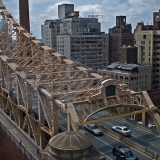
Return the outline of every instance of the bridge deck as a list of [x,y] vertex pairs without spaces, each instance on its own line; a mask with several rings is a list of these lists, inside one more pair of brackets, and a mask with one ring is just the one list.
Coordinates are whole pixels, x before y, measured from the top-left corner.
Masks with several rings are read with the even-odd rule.
[[33,143],[35,142],[30,143],[32,142],[30,140],[26,138],[25,133],[21,133],[24,131],[21,132],[18,128],[15,127],[14,123],[11,123],[7,117],[8,116],[5,116],[3,112],[0,109],[0,122],[4,124],[7,129],[8,127],[8,129],[14,138],[15,136],[19,141],[20,142],[21,140],[21,144],[23,144],[28,151],[32,157],[33,160],[37,160],[40,158],[37,155],[37,149],[41,149],[39,148],[37,148],[39,147],[35,145],[37,144],[34,145]]

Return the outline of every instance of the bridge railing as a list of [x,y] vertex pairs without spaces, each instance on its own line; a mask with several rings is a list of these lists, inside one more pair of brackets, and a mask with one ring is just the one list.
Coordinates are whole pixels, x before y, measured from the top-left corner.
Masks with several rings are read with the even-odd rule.
[[32,152],[25,146],[21,140],[20,140],[15,136],[14,135],[11,131],[11,130],[7,128],[3,121],[0,120],[0,126],[2,129],[10,139],[13,143],[25,157],[29,160],[38,160],[38,158],[34,156]]

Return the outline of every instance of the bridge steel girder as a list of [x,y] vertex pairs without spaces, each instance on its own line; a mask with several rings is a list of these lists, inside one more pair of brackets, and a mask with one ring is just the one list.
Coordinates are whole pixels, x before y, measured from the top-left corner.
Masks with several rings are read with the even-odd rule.
[[[128,89],[126,85],[119,82],[97,74],[91,69],[87,69],[68,59],[63,55],[56,52],[52,49],[46,46],[41,42],[37,40],[18,24],[9,12],[5,8],[1,0],[0,1],[1,17],[3,21],[2,31],[0,33],[0,75],[1,79],[0,88],[0,108],[23,130],[39,145],[43,148],[47,145],[48,141],[45,136],[46,134],[51,137],[58,133],[58,118],[62,113],[66,113],[68,116],[68,130],[80,131],[76,124],[82,122],[90,115],[103,109],[122,105],[134,106],[132,105],[142,106],[145,108],[149,108],[153,105],[146,92],[134,92]],[[116,88],[116,96],[106,97],[106,87],[113,84]],[[151,116],[155,122],[157,129],[160,129],[160,121],[158,115],[152,112]],[[118,113],[125,112],[129,112],[122,106]]]

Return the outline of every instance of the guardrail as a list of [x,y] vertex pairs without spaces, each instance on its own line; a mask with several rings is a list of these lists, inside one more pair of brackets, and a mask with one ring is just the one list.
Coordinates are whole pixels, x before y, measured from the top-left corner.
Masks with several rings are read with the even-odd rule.
[[[131,119],[127,117],[123,117],[125,118],[121,118],[119,119],[123,119],[123,120],[128,122],[128,121],[133,124],[148,131],[153,133],[157,135],[160,135],[160,131],[157,130],[153,128],[149,128],[149,127],[142,124],[138,123],[134,120]],[[111,111],[106,111],[111,115],[117,115],[117,114]]]
[[38,160],[38,158],[34,156],[32,152],[24,145],[22,141],[17,138],[12,132],[11,130],[7,128],[7,127],[4,123],[4,122],[0,120],[0,126],[2,129],[10,139],[13,143],[25,157],[29,160]]
[[[132,141],[125,137],[123,137],[121,141],[127,145],[132,147],[136,149],[149,156],[149,158],[150,156],[152,160],[160,160],[160,155],[149,149],[148,148],[141,145],[137,143]],[[111,136],[112,137],[113,137],[118,140],[119,140],[120,136],[119,134],[109,129],[108,129],[101,125],[97,124],[103,131],[105,133]]]
[[132,120],[129,118],[125,117],[124,119],[125,119],[131,123],[139,127],[144,129],[157,135],[160,135],[160,131],[156,130],[157,129],[149,128],[149,127],[142,124],[135,122],[137,121]]

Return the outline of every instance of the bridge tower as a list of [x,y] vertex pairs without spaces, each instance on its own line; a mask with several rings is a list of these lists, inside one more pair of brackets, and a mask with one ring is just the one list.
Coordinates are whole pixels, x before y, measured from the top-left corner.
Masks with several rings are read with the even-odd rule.
[[27,0],[19,0],[19,9],[20,15],[19,13],[20,17],[20,25],[23,27],[30,33],[30,27],[29,12],[29,1]]

